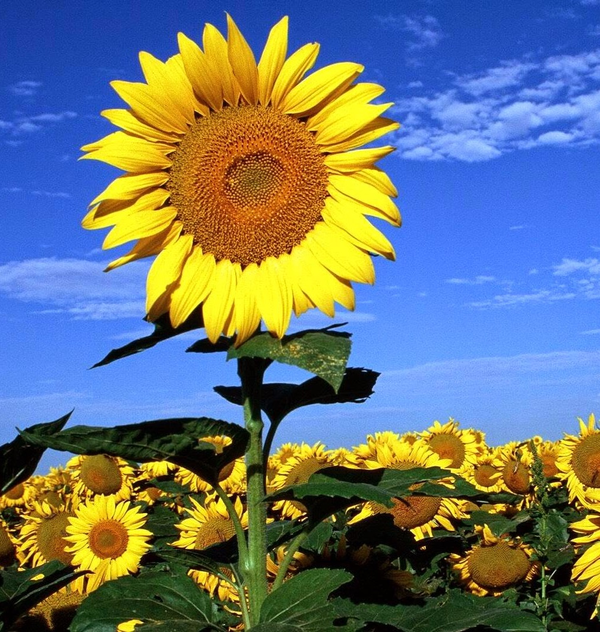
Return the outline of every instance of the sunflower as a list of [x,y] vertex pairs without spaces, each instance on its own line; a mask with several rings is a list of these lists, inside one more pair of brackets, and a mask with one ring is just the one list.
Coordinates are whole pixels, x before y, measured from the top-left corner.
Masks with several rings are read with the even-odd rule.
[[40,502],[34,501],[32,510],[25,518],[20,531],[19,557],[23,563],[34,567],[39,566],[49,561],[58,560],[67,565],[71,565],[73,556],[65,550],[69,544],[65,539],[70,518],[76,515],[71,511],[65,510],[46,501]]
[[10,565],[14,561],[17,549],[18,540],[12,535],[7,523],[0,517],[0,568]]
[[533,482],[531,472],[531,467],[533,463],[533,456],[526,444],[514,441],[500,447],[498,451],[498,461],[501,471],[501,475],[500,479],[503,485],[504,490],[522,496],[521,504],[527,505],[533,500]]
[[[206,496],[204,506],[191,497],[193,508],[184,510],[190,515],[175,526],[180,532],[180,538],[171,544],[182,549],[202,550],[212,545],[222,542],[226,542],[235,536],[235,526],[222,500],[214,495]],[[239,601],[239,593],[232,583],[206,571],[191,569],[188,574],[212,595],[216,592],[220,600]],[[240,500],[237,496],[234,501],[234,508],[243,528],[248,528],[248,515]]]
[[12,508],[18,513],[25,511],[27,505],[32,501],[36,494],[36,487],[29,479],[15,485],[2,495],[0,495],[0,510],[7,508]]
[[459,475],[472,464],[476,462],[478,456],[484,449],[484,445],[481,439],[481,434],[472,429],[459,429],[459,422],[451,418],[443,425],[437,420],[426,430],[418,434],[440,458],[448,458],[452,460],[448,467]]
[[516,540],[512,540],[506,537],[499,537],[494,536],[488,526],[476,526],[480,542],[463,556],[456,554],[451,554],[449,558],[460,581],[468,591],[480,596],[490,595],[499,596],[507,589],[532,580],[537,574],[539,570],[539,563],[530,559],[534,552],[531,547]]
[[353,466],[361,468],[365,466],[365,462],[374,459],[379,447],[383,445],[395,445],[399,442],[413,443],[411,433],[411,440],[407,440],[404,436],[402,437],[397,433],[390,431],[384,431],[378,432],[373,435],[367,435],[366,439],[366,443],[353,447],[351,453],[347,455],[347,461],[349,466]]
[[125,575],[137,572],[141,558],[151,547],[149,541],[152,536],[150,531],[144,528],[147,516],[138,506],[132,507],[129,501],[116,502],[114,496],[98,495],[77,507],[75,517],[70,519],[70,523],[66,529],[68,535],[63,538],[70,544],[65,550],[73,555],[72,564],[80,570],[88,570],[93,572],[80,579],[86,584],[87,591],[91,592],[106,581]]
[[[220,471],[218,477],[218,482],[225,492],[229,494],[237,494],[245,491],[246,479],[246,474],[244,458],[240,457],[224,466]],[[175,471],[174,480],[183,485],[188,487],[194,492],[207,492],[212,490],[211,485],[194,473],[184,468],[180,467]],[[232,440],[229,436],[219,436],[203,437],[202,441],[214,445],[216,454],[221,454],[224,448],[232,444]]]
[[229,15],[227,39],[210,23],[203,31],[203,49],[180,32],[178,39],[180,52],[163,63],[146,52],[139,53],[145,83],[114,81],[110,84],[131,109],[108,109],[101,114],[122,129],[82,148],[87,158],[103,161],[126,171],[94,199],[82,225],[89,229],[112,227],[102,246],[109,249],[137,239],[131,251],[109,264],[108,270],[143,257],[158,255],[148,273],[146,311],[150,322],[167,313],[175,328],[201,309],[202,323],[211,342],[237,332],[236,344],[241,344],[263,323],[278,338],[285,334],[293,311],[297,316],[314,307],[333,317],[335,302],[353,310],[354,296],[351,282],[374,283],[372,253],[394,260],[393,246],[364,216],[374,216],[399,227],[401,217],[391,198],[398,195],[393,183],[374,163],[394,150],[391,146],[358,149],[398,127],[397,123],[381,116],[392,104],[371,104],[384,91],[378,84],[354,83],[364,66],[348,62],[329,65],[303,78],[316,62],[319,44],[306,44],[287,58],[288,18],[283,18],[271,31],[258,64],[249,46]]
[[502,479],[502,463],[500,459],[499,448],[486,447],[477,457],[476,463],[465,469],[461,474],[465,479],[473,484],[478,490],[490,493],[496,493],[503,490]]
[[[433,535],[433,528],[440,526],[447,530],[455,530],[451,519],[461,519],[464,515],[460,503],[453,499],[415,494],[400,498],[393,499],[393,507],[389,508],[381,504],[369,501],[363,505],[359,513],[350,520],[352,524],[378,514],[390,514],[395,525],[400,528],[410,530],[417,540]],[[370,469],[386,468],[404,470],[419,467],[435,467],[448,468],[451,462],[449,458],[443,459],[430,449],[424,440],[420,439],[412,443],[400,440],[395,443],[382,443],[377,445],[373,457],[364,461],[363,467]],[[444,480],[439,483],[451,485]]]
[[[311,475],[320,470],[334,465],[334,452],[326,449],[320,441],[312,446],[302,443],[295,455],[287,458],[271,481],[269,487],[270,492],[281,489],[290,485],[295,485],[307,482]],[[274,511],[279,512],[282,517],[294,519],[305,515],[306,511],[305,505],[298,501],[281,500],[274,503],[272,507]]]
[[572,539],[578,556],[573,566],[571,578],[575,582],[586,582],[584,586],[578,593],[594,593],[598,595],[596,606],[592,616],[596,616],[600,603],[600,515],[596,513],[589,513],[584,519],[574,522],[569,526],[571,530],[581,535]]
[[85,598],[85,595],[74,591],[68,586],[52,594],[32,608],[17,622],[15,629],[30,632],[63,632],[68,629],[79,607]]
[[567,435],[562,439],[556,462],[556,466],[559,471],[557,477],[566,483],[569,495],[569,500],[583,507],[594,509],[600,501],[600,429],[597,428],[594,414],[590,414],[586,425],[582,418],[578,418],[580,429],[579,436]]
[[89,456],[75,456],[67,463],[67,467],[71,473],[72,477],[74,495],[83,499],[87,499],[96,495],[113,496],[116,501],[125,500],[131,498],[134,469],[123,458],[101,454]]

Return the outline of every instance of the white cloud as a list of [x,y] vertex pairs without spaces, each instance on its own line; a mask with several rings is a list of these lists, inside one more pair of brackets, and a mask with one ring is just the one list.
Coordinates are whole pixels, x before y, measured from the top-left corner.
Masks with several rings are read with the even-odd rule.
[[576,272],[586,272],[593,276],[600,276],[600,260],[596,258],[588,258],[584,260],[580,260],[568,258],[563,258],[560,264],[553,266],[553,274],[556,276],[568,276]]
[[483,275],[477,275],[474,279],[462,278],[452,278],[446,279],[447,283],[458,285],[480,285],[496,281],[496,277]]
[[43,84],[41,82],[28,80],[24,80],[8,86],[8,91],[17,96],[34,96]]
[[529,293],[508,293],[497,295],[490,299],[481,301],[474,301],[468,304],[472,307],[479,308],[510,307],[526,304],[537,303],[548,303],[563,300],[572,299],[576,297],[576,293],[557,290],[552,290],[543,289],[533,291]]
[[145,279],[148,266],[142,263],[134,263],[105,275],[102,271],[106,264],[79,259],[60,259],[53,257],[9,262],[0,266],[0,293],[12,299],[45,306],[37,313],[64,313],[75,319],[111,319],[135,317],[142,318],[144,314]]
[[411,52],[419,51],[424,49],[436,47],[444,36],[438,20],[433,15],[401,15],[389,14],[385,16],[379,15],[375,16],[376,21],[385,28],[408,33],[411,37],[407,38],[405,43],[408,51]]
[[536,61],[531,59],[507,61],[477,74],[452,75],[453,86],[441,91],[410,96],[396,101],[392,111],[404,125],[395,135],[395,143],[398,147],[397,157],[414,160],[437,160],[450,159],[468,162],[487,161],[508,152],[539,147],[584,147],[600,143],[600,53],[599,49],[574,55],[556,55]]
[[54,192],[42,190],[35,190],[31,192],[33,195],[52,198],[60,198],[67,199],[72,197],[69,193],[58,191],[59,192]]
[[593,330],[588,330],[580,332],[583,335],[600,335],[600,329],[591,329]]
[[34,133],[44,128],[45,125],[61,123],[73,119],[77,117],[77,113],[70,111],[65,111],[54,113],[42,113],[37,115],[25,116],[17,116],[13,121],[0,121],[0,131],[4,131],[14,136]]

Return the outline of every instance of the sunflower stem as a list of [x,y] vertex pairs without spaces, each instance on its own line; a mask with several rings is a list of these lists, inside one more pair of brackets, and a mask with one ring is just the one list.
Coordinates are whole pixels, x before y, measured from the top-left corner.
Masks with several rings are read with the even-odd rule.
[[239,559],[242,568],[246,562],[248,555],[248,550],[245,532],[235,508],[233,501],[217,482],[213,487],[214,490],[223,502],[233,523],[236,535]]
[[266,537],[266,504],[264,500],[266,492],[262,445],[262,434],[264,425],[262,421],[260,403],[262,382],[266,364],[263,359],[243,357],[238,360],[238,373],[241,383],[244,410],[245,426],[250,435],[248,448],[246,454],[248,522],[248,556],[242,568],[249,599],[249,624],[245,629],[249,629],[258,623],[262,604],[267,595],[266,558],[267,554]]
[[271,590],[275,590],[280,587],[284,580],[288,569],[293,559],[295,554],[299,549],[302,544],[307,538],[312,527],[307,523],[302,531],[292,540],[280,565]]

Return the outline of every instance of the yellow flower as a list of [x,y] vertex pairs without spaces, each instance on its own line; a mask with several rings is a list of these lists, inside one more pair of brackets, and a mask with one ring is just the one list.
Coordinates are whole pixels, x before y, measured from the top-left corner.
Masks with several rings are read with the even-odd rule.
[[566,435],[561,442],[556,462],[556,466],[559,471],[557,477],[564,482],[566,481],[570,502],[574,502],[583,507],[594,509],[600,502],[600,429],[597,428],[594,414],[590,414],[586,425],[582,418],[578,418],[580,429],[579,436]]
[[572,523],[569,528],[580,535],[572,539],[578,557],[573,565],[571,579],[575,582],[586,582],[584,586],[578,593],[596,593],[598,597],[592,617],[597,615],[600,602],[600,515],[596,513],[590,513],[584,519]]
[[504,537],[499,538],[494,536],[486,524],[482,527],[476,527],[480,540],[480,545],[472,548],[463,556],[452,554],[449,558],[453,565],[453,570],[458,574],[459,580],[467,590],[477,595],[483,596],[488,595],[499,596],[507,589],[531,580],[537,575],[539,568],[539,563],[531,560],[533,549],[524,543]]
[[103,454],[90,456],[75,456],[67,463],[67,467],[71,473],[73,484],[73,492],[75,496],[86,499],[96,495],[113,496],[116,501],[128,499],[131,497],[134,470],[124,459]]
[[11,565],[14,560],[16,552],[16,545],[18,544],[18,540],[11,534],[9,527],[5,521],[0,516],[0,568]]
[[496,493],[503,490],[502,479],[502,471],[503,465],[500,459],[500,448],[494,448],[488,447],[477,456],[477,462],[460,474],[475,486],[479,490],[491,493]]
[[73,554],[72,564],[80,570],[89,570],[93,572],[82,578],[89,593],[105,582],[137,571],[141,557],[151,548],[149,541],[153,534],[144,527],[147,515],[141,512],[139,507],[131,507],[130,501],[116,502],[113,496],[97,495],[86,503],[82,503],[76,510],[76,516],[70,520],[65,539],[69,544],[65,551]]
[[30,479],[17,484],[0,496],[0,510],[7,508],[13,508],[17,513],[21,513],[26,510],[26,506],[32,501],[36,494],[36,489]]
[[110,269],[144,257],[157,255],[148,275],[146,311],[150,322],[167,313],[174,328],[193,316],[204,326],[210,341],[237,333],[236,345],[250,337],[262,321],[270,332],[282,338],[294,311],[297,316],[314,307],[333,317],[335,302],[353,310],[355,296],[350,282],[374,283],[371,253],[394,259],[393,246],[364,216],[372,216],[400,226],[400,215],[391,198],[398,195],[393,183],[374,163],[394,150],[391,146],[359,148],[398,128],[398,123],[381,116],[392,104],[371,104],[384,90],[374,83],[354,83],[364,67],[350,62],[331,64],[303,78],[316,62],[319,44],[306,44],[287,58],[287,17],[272,28],[259,62],[229,15],[227,39],[210,23],[203,32],[203,49],[181,33],[178,37],[180,53],[163,63],[144,51],[139,56],[146,83],[115,81],[110,84],[131,109],[106,110],[102,114],[122,130],[83,147],[85,158],[97,159],[127,171],[94,199],[82,226],[91,229],[112,227],[102,246],[107,249],[137,240],[131,251],[109,264]]

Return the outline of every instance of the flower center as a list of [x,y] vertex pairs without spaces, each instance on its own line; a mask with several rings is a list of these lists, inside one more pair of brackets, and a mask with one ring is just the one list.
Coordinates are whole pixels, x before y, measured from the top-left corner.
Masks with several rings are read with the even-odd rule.
[[523,463],[514,459],[510,459],[504,467],[502,474],[504,482],[510,491],[517,494],[526,494],[529,492],[531,482],[528,470],[523,464]]
[[425,525],[434,518],[438,511],[441,503],[441,499],[429,496],[408,496],[400,498],[393,499],[394,507],[388,509],[387,507],[373,503],[370,508],[376,513],[390,513],[393,517],[394,524],[398,527],[407,529],[411,529]]
[[122,477],[120,469],[116,462],[106,455],[96,455],[85,457],[82,463],[80,476],[85,486],[93,492],[98,494],[107,495],[114,494],[119,491],[122,485]]
[[488,488],[493,486],[496,484],[499,473],[497,469],[491,465],[487,464],[484,464],[477,466],[474,472],[474,476],[476,483],[482,487]]
[[212,518],[200,526],[197,532],[195,546],[196,550],[202,550],[214,544],[221,542],[225,542],[232,538],[235,534],[235,528],[232,521],[224,518]]
[[74,514],[67,512],[63,512],[42,520],[37,531],[37,542],[40,552],[47,561],[58,560],[67,565],[70,565],[72,560],[72,554],[66,552],[64,547],[70,544],[63,539],[67,535],[66,528],[69,524],[69,518]]
[[22,498],[25,492],[25,488],[23,483],[19,483],[7,491],[4,495],[7,498],[11,500],[18,500]]
[[490,590],[503,590],[524,580],[531,568],[531,564],[526,554],[520,549],[514,549],[506,542],[500,541],[489,546],[480,546],[471,552],[468,563],[469,572],[474,582],[483,588]]
[[88,539],[90,549],[95,556],[104,559],[110,558],[115,559],[124,554],[127,548],[129,537],[126,527],[118,521],[110,519],[101,521],[95,524],[89,532]]
[[193,235],[194,241],[204,252],[213,254],[217,260],[227,259],[243,266],[290,252],[320,220],[327,192],[328,178],[323,156],[303,122],[273,109],[260,106],[229,107],[198,119],[173,153],[169,180],[166,186],[170,192],[172,205],[176,208],[185,233]]
[[596,433],[583,438],[573,451],[571,462],[572,468],[579,481],[583,484],[593,488],[600,488],[600,433]]
[[443,433],[434,435],[430,438],[428,443],[430,448],[435,452],[443,459],[451,459],[452,463],[448,466],[451,468],[457,468],[461,466],[465,458],[465,446],[457,435]]

